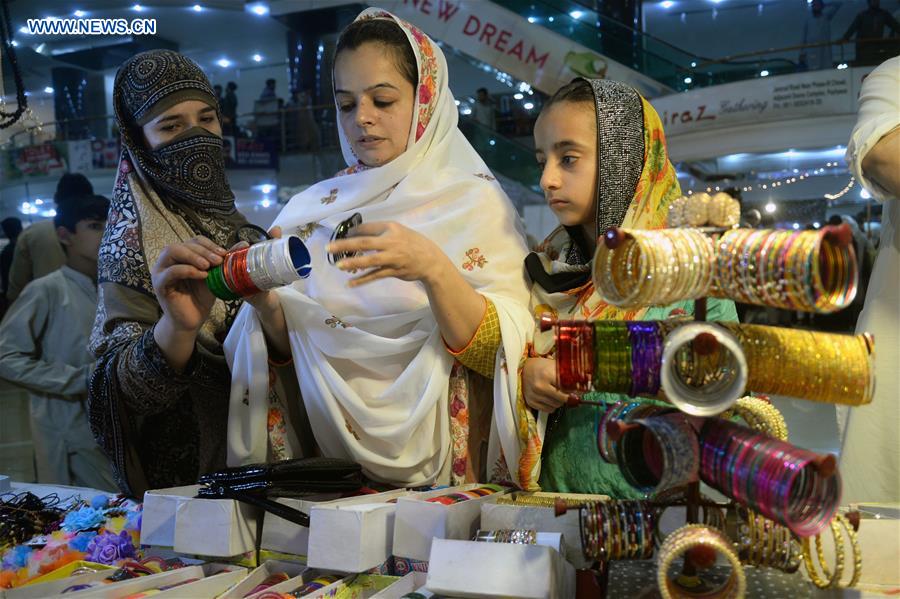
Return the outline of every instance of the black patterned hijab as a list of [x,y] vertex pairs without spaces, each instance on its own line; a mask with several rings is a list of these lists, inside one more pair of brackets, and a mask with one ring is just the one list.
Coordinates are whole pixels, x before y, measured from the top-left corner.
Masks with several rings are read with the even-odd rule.
[[171,50],[153,50],[135,55],[122,65],[116,75],[113,96],[114,109],[124,148],[134,166],[150,183],[162,197],[175,207],[182,207],[199,212],[209,212],[228,215],[235,211],[234,196],[226,179],[222,138],[202,128],[189,129],[175,139],[156,149],[146,147],[140,128],[174,105],[187,100],[199,100],[219,110],[218,102],[208,79],[199,66],[187,57]]

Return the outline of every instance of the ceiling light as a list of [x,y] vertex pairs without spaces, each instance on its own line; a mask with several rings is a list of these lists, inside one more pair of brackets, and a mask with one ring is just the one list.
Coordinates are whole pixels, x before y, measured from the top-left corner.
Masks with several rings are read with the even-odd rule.
[[769,71],[767,70],[763,70],[759,73],[761,77],[765,77],[769,75]]
[[246,5],[245,9],[259,16],[264,16],[269,14],[269,8],[267,4],[260,2],[255,3]]
[[48,94],[53,94],[54,92],[54,88],[50,86],[46,86],[43,91]]
[[226,58],[221,58],[215,63],[219,66],[223,68],[227,68],[227,67],[231,66],[232,62]]
[[777,208],[775,204],[771,202],[770,202],[765,205],[764,209],[766,213],[771,214],[775,212]]
[[257,53],[252,56],[252,59],[256,62],[261,62],[263,58],[260,54]]
[[581,18],[582,17],[584,13],[582,11],[578,10],[574,10],[569,13],[569,16],[576,20]]

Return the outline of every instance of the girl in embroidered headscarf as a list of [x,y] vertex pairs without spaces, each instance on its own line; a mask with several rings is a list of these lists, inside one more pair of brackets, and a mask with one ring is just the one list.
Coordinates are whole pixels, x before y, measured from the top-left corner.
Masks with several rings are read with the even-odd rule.
[[[486,441],[491,402],[469,405],[468,388],[477,375],[455,366],[452,351],[477,371],[499,380],[509,376],[505,364],[495,360],[496,344],[483,356],[476,349],[487,345],[474,335],[497,336],[531,321],[527,308],[528,294],[521,261],[527,253],[516,212],[494,177],[457,128],[457,109],[448,85],[446,61],[440,49],[419,30],[381,10],[369,8],[342,34],[336,50],[334,81],[341,145],[349,169],[294,196],[274,223],[305,238],[312,254],[312,276],[278,292],[287,322],[287,331],[303,403],[322,454],[356,460],[371,479],[397,485],[422,485],[480,479],[482,448],[474,442],[475,411],[484,411],[482,436]],[[225,344],[233,374],[228,443],[230,464],[254,462],[265,456],[265,381],[259,371],[267,356],[255,310],[243,309]],[[364,219],[350,238],[328,244],[336,226],[356,212]],[[363,254],[341,260],[335,268],[326,262],[326,252]]]
[[[597,453],[595,424],[601,408],[593,406],[563,407],[568,396],[556,388],[553,332],[540,332],[536,320],[547,311],[562,319],[654,320],[693,312],[693,302],[626,311],[604,303],[595,291],[589,274],[598,236],[611,227],[650,229],[664,227],[669,203],[681,195],[675,172],[668,158],[662,126],[655,109],[632,88],[617,81],[577,79],[560,89],[545,105],[535,125],[536,158],[542,167],[541,187],[560,224],[525,262],[532,283],[531,306],[534,321],[518,368],[520,375],[517,387],[503,390],[503,400],[497,399],[498,442],[493,444],[496,453],[501,447],[518,482],[524,489],[605,494],[621,499],[640,495],[623,480],[616,465],[605,464]],[[709,300],[708,315],[709,320],[736,320],[736,312],[731,301]],[[585,399],[614,402],[628,397],[605,393],[588,395]]]
[[[192,484],[201,473],[225,466],[225,435],[229,372],[220,345],[240,304],[215,300],[203,282],[209,266],[220,263],[226,248],[235,243],[246,220],[235,208],[234,197],[225,176],[219,108],[209,80],[195,63],[174,51],[156,50],[136,55],[124,63],[116,75],[113,102],[123,148],[108,221],[98,260],[99,303],[90,346],[98,360],[90,385],[90,416],[93,433],[111,461],[119,487],[130,495],[141,496],[146,489]],[[255,298],[268,322],[267,293]]]

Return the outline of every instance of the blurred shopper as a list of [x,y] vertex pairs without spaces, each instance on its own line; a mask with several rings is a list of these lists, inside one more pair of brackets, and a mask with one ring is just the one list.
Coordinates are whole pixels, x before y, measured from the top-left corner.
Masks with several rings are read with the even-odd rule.
[[882,61],[885,53],[890,49],[879,40],[885,39],[885,28],[890,29],[894,37],[900,35],[900,25],[888,11],[880,8],[880,0],[867,0],[868,8],[858,14],[842,38],[845,42],[856,36],[856,65],[873,65]]
[[802,45],[819,45],[801,50],[800,62],[806,64],[808,70],[814,70],[829,69],[833,67],[831,22],[841,6],[841,2],[833,2],[827,5],[821,0],[813,0],[810,6],[810,11],[804,24]]

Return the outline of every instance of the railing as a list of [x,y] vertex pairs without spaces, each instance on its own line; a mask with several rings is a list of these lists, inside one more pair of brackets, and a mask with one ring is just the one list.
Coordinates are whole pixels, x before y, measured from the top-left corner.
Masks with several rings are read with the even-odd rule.
[[[238,140],[249,139],[262,142],[264,148],[278,155],[340,152],[335,106],[331,105],[317,106],[289,106],[278,110],[241,114],[235,124],[225,123],[223,133]],[[460,115],[460,128],[492,170],[536,190],[539,176],[532,149],[506,136],[501,132],[477,123],[470,115]],[[46,123],[39,129],[23,130],[13,134],[4,149],[38,145],[47,142],[118,139],[118,129],[112,116],[96,116],[71,120]],[[498,113],[498,128],[511,134],[530,135],[536,110],[530,115]],[[99,168],[112,168],[116,163],[107,156],[105,160],[94,160],[95,165],[102,164]]]
[[[819,64],[818,68],[832,68],[840,64],[855,66],[876,65],[891,57],[900,55],[900,38],[869,39],[849,41],[837,40],[830,42],[756,51],[752,53],[716,59],[695,55],[653,36],[595,12],[582,0],[492,0],[518,14],[529,16],[534,23],[572,40],[596,53],[614,60],[677,90],[714,85],[765,76],[789,73],[807,70],[807,65],[800,60],[801,55],[828,46],[831,50],[831,64]],[[566,58],[574,72],[583,71],[577,63],[582,62],[590,63],[590,57],[571,56]],[[578,18],[571,16],[577,9]]]

